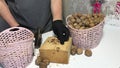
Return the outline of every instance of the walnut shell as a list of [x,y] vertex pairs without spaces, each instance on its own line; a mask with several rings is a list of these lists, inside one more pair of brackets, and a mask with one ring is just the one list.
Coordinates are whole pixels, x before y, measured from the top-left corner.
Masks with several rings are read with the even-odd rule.
[[78,48],[77,51],[78,56],[79,55],[83,53],[83,49],[82,48]]
[[50,61],[47,59],[45,59],[42,61],[48,65],[50,64]]
[[77,17],[76,22],[80,23],[81,21],[82,20],[78,18]]
[[92,51],[90,50],[85,50],[85,55],[88,57],[92,56]]
[[96,25],[94,23],[90,23],[89,26],[92,27]]
[[74,22],[77,21],[73,18],[69,20],[72,22]]
[[40,62],[39,68],[47,68],[47,64],[43,62]]
[[75,29],[80,29],[80,27],[81,26],[77,25],[73,27],[75,27]]
[[85,29],[85,26],[81,26],[83,27],[80,27],[80,29]]
[[76,53],[76,49],[71,49],[71,53],[70,51],[71,55],[75,55]]
[[42,60],[43,59],[39,56],[38,55],[36,61],[35,59],[35,64],[38,65],[40,65],[40,63]]

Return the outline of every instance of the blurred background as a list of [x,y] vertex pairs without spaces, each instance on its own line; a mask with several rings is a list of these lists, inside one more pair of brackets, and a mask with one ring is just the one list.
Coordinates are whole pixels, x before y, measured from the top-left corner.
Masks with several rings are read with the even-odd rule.
[[[96,1],[94,0],[63,0],[63,18],[65,19],[68,15],[72,14],[77,13],[77,12],[86,14],[87,13],[92,13],[92,4]],[[102,5],[101,8],[103,14],[107,15],[111,15],[112,14],[113,15],[114,14],[117,1],[120,1],[118,0],[97,0],[102,3],[100,4]]]

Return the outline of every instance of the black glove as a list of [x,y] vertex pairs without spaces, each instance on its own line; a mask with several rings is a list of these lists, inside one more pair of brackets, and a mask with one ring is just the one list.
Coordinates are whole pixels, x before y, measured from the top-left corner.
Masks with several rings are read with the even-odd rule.
[[58,39],[59,39],[61,44],[65,44],[63,43],[69,39],[69,37],[70,33],[66,26],[64,25],[62,20],[57,20],[53,22],[52,25],[53,31],[56,35]]

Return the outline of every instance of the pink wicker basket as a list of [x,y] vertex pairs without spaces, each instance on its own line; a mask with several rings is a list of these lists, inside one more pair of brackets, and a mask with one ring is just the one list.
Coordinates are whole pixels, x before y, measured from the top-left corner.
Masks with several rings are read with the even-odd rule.
[[34,34],[29,30],[25,28],[21,27],[11,27],[13,28],[9,28],[0,33],[0,62],[4,68],[24,68],[32,61],[33,55],[33,42]]
[[98,47],[96,46],[100,43],[103,33],[103,31],[104,21],[103,21],[97,25],[91,28],[85,29],[79,30],[81,29],[76,29],[72,27],[69,25],[69,21],[68,20],[67,21],[68,17],[72,16],[70,15],[68,16],[67,16],[66,20],[67,26],[70,31],[71,36],[73,40],[73,45],[75,45],[79,48],[88,49],[92,49],[96,47]]

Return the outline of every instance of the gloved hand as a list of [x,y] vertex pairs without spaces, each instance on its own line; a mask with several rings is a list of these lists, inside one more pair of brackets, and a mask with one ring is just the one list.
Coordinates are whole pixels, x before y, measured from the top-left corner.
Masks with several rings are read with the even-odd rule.
[[69,37],[70,33],[66,26],[64,25],[62,20],[55,20],[57,21],[53,21],[52,25],[53,31],[56,35],[58,39],[59,39],[61,44],[65,44],[63,43],[69,39]]

